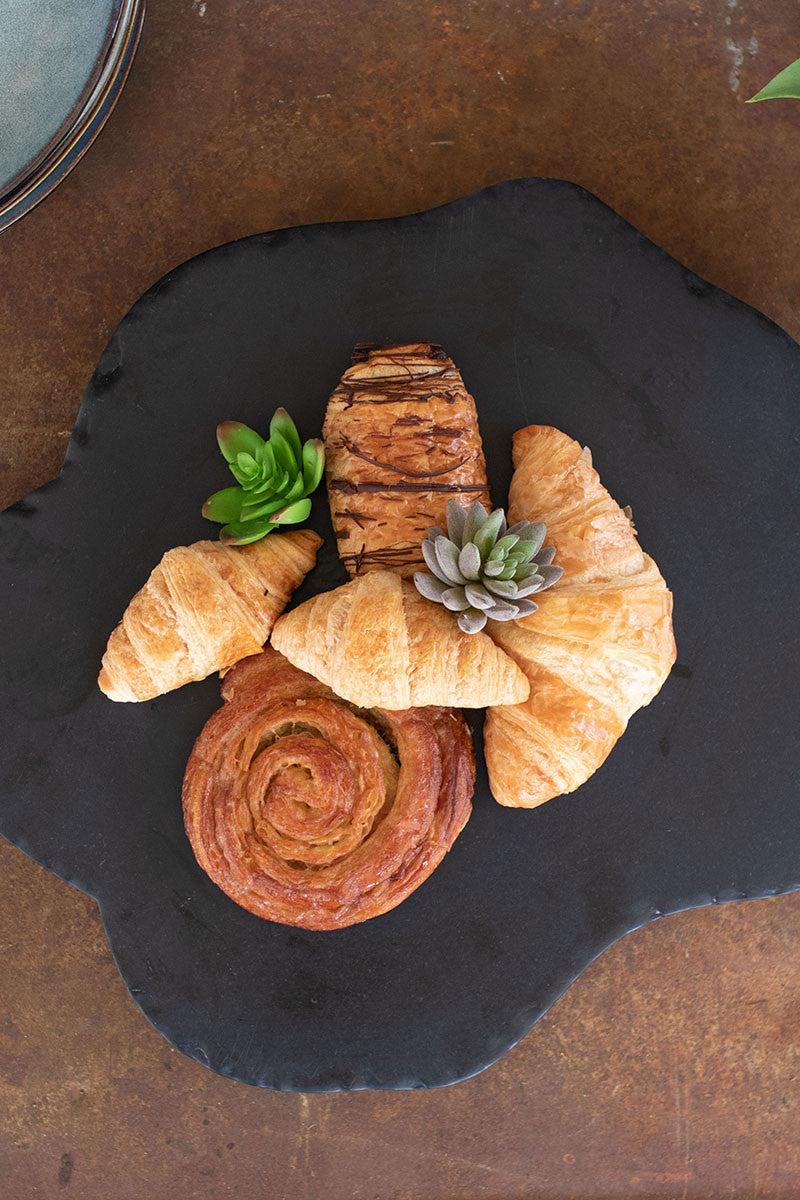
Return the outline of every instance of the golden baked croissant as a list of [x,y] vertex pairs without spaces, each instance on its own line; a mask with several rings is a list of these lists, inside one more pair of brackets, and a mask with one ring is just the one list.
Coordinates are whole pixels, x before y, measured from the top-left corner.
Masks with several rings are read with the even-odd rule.
[[364,708],[402,709],[427,705],[473,707],[522,701],[530,689],[522,670],[484,633],[467,635],[458,628],[455,617],[448,610],[421,597],[414,586],[390,571],[367,573],[330,592],[319,594],[278,619],[272,632],[272,645],[296,666],[314,675],[345,699]]
[[168,550],[143,587],[131,600],[120,623],[110,635],[98,681],[99,687],[113,701],[144,701],[233,665],[238,660],[259,651],[269,635],[274,622],[313,564],[322,539],[310,529],[272,534],[252,544],[234,548],[210,540]]
[[565,574],[552,588],[535,596],[538,612],[506,624],[490,621],[486,631],[524,670],[531,684],[530,699],[517,705],[489,709],[484,728],[485,753],[492,795],[504,806],[532,807],[581,786],[606,758],[634,712],[655,697],[675,661],[671,595],[654,562],[640,549],[631,521],[606,491],[591,463],[590,453],[558,429],[532,425],[513,435],[514,474],[509,495],[509,523],[527,519],[546,522],[548,542],[554,545]]
[[447,499],[454,497],[466,505],[475,499],[489,505],[485,465],[474,402],[464,385],[460,373],[441,347],[428,343],[392,346],[356,345],[352,363],[329,400],[323,431],[326,450],[326,473],[332,520],[340,554],[351,577],[368,571],[390,569],[409,577],[423,562],[420,545],[430,526],[444,526]]
[[262,653],[242,661],[227,674],[221,687],[226,704],[211,717],[197,740],[187,766],[183,788],[184,824],[199,864],[233,901],[265,919],[310,929],[336,929],[372,918],[397,905],[426,879],[442,859],[469,818],[476,769],[469,731],[462,714],[438,707],[396,712],[354,710],[325,686],[292,666],[270,646]]

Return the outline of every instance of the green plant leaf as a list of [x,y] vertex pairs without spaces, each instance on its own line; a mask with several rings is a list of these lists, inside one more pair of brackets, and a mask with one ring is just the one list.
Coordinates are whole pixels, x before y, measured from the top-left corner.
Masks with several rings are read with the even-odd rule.
[[476,500],[472,502],[468,511],[462,536],[462,546],[468,542],[473,541],[474,537],[478,530],[488,517],[487,511],[480,501]]
[[288,489],[290,484],[290,474],[286,471],[282,471],[273,478],[273,491],[277,494],[284,495]]
[[246,523],[234,522],[224,526],[220,532],[220,540],[224,543],[230,545],[243,545],[256,541],[265,536],[278,527],[266,517]]
[[[520,539],[517,534],[506,534],[500,538],[496,543],[492,554],[494,555],[495,551],[505,551],[507,555],[516,546]],[[500,553],[495,556],[500,558]]]
[[276,494],[277,490],[275,486],[274,476],[270,476],[252,485],[248,484],[246,489],[249,497],[249,502],[253,502],[256,498],[267,499]]
[[782,98],[795,98],[800,99],[800,58],[776,75],[757,93],[746,102],[751,103],[769,99]]
[[519,564],[530,561],[540,547],[544,534],[542,534],[542,539],[520,540],[517,544],[514,551],[514,556]]
[[323,442],[318,439],[309,439],[302,448],[303,478],[305,491],[308,496],[318,487],[324,471],[325,463],[325,454]]
[[259,460],[262,464],[265,474],[270,475],[274,474],[276,467],[274,452],[269,442],[263,442],[259,455]]
[[471,539],[479,549],[482,559],[488,555],[492,548],[504,522],[504,513],[502,509],[496,509],[483,523],[480,528]]
[[225,524],[239,520],[245,496],[243,489],[239,487],[229,487],[215,493],[207,499],[202,508],[202,516],[210,520]]
[[219,446],[222,453],[228,463],[233,463],[240,453],[246,453],[254,457],[258,456],[264,441],[257,433],[245,424],[235,421],[225,421],[218,425],[216,433]]
[[304,497],[307,493],[304,484],[303,476],[298,474],[292,486],[285,492],[284,503],[294,501]]
[[284,507],[286,502],[283,497],[273,497],[266,501],[252,502],[247,504],[242,507],[240,517],[237,519],[242,522],[248,522],[254,519],[277,512]]
[[302,453],[300,439],[295,424],[286,410],[281,407],[276,410],[270,423],[270,440],[277,432],[289,446],[294,458],[296,468],[300,469],[302,462]]
[[311,500],[306,498],[295,502],[281,509],[273,514],[272,520],[277,524],[295,524],[306,520],[310,513],[311,509]]
[[517,584],[512,580],[502,580],[495,579],[486,581],[485,586],[490,593],[505,599],[512,600],[516,598],[518,591]]
[[279,430],[271,431],[270,441],[278,468],[292,476],[298,469],[291,446]]

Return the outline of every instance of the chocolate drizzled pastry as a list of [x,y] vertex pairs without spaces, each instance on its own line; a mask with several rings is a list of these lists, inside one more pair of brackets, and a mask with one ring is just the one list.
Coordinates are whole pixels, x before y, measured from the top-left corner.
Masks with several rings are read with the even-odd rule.
[[351,577],[372,570],[391,570],[409,578],[423,563],[420,545],[430,526],[444,526],[448,498],[467,504],[476,498],[488,507],[489,500],[484,457],[473,398],[467,391],[459,372],[440,346],[428,343],[389,346],[356,345],[350,366],[329,400],[323,433],[326,447],[326,475],[332,519],[340,555]]

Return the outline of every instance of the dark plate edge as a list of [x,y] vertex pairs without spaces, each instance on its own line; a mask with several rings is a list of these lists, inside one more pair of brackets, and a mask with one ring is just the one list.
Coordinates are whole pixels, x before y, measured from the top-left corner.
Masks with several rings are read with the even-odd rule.
[[480,196],[497,196],[506,191],[523,190],[542,185],[558,190],[564,189],[602,207],[617,224],[634,234],[648,250],[669,263],[695,285],[693,290],[708,296],[718,304],[741,309],[781,339],[800,350],[800,346],[782,326],[743,300],[694,272],[658,245],[605,202],[588,189],[577,183],[552,177],[520,177],[490,185],[467,195],[431,208],[397,216],[324,222],[282,227],[272,231],[253,234],[212,247],[195,255],[168,271],[148,288],[122,317],[102,351],[98,364],[86,386],[59,473],[0,512],[0,516],[10,514],[62,481],[67,467],[79,465],[81,448],[75,439],[97,394],[103,391],[106,378],[115,374],[116,343],[139,308],[145,306],[180,277],[183,272],[207,257],[228,254],[235,248],[245,243],[261,243],[268,246],[279,245],[291,237],[324,231],[343,231],[356,226],[392,226],[466,207]]
[[114,948],[113,923],[106,918],[101,898],[95,897],[115,964],[129,993],[146,1019],[161,1036],[182,1053],[214,1073],[249,1086],[290,1093],[320,1094],[372,1090],[390,1091],[413,1090],[433,1090],[455,1085],[475,1077],[496,1063],[518,1044],[583,973],[612,946],[627,936],[662,918],[691,910],[791,894],[800,890],[800,881],[773,888],[717,898],[706,894],[678,901],[675,907],[652,912],[644,917],[631,915],[619,922],[614,933],[576,969],[572,968],[537,1001],[523,1006],[513,1024],[507,1044],[504,1038],[500,1049],[493,1048],[489,1057],[457,1068],[456,1072],[425,1078],[410,1077],[388,1084],[378,1079],[340,1079],[318,1084],[304,1077],[287,1082],[264,1077],[257,1080],[244,1079],[223,1065],[214,1065],[202,1046],[176,1038],[148,1011],[147,1005],[131,987],[122,969]]
[[[479,197],[546,185],[554,190],[567,190],[605,209],[619,227],[632,231],[650,253],[654,252],[694,283],[693,289],[726,306],[745,310],[763,326],[800,350],[798,344],[780,325],[754,307],[687,268],[589,190],[574,182],[546,177],[523,177],[494,184],[432,208],[392,217],[326,222],[286,227],[233,240],[199,253],[166,273],[147,290],[123,316],[102,353],[97,367],[86,388],[59,474],[11,505],[0,516],[21,514],[35,497],[57,490],[69,468],[80,465],[81,447],[76,437],[97,393],[103,392],[103,379],[115,370],[108,363],[114,359],[117,340],[136,311],[172,284],[184,270],[210,255],[224,255],[240,244],[254,242],[272,246],[299,235],[366,225],[393,225],[464,208]],[[355,1082],[343,1079],[321,1085],[299,1079],[288,1084],[262,1078],[254,1083],[211,1063],[202,1047],[183,1043],[166,1032],[134,992],[123,973],[114,948],[113,923],[106,917],[102,897],[66,870],[45,862],[43,858],[26,847],[26,837],[9,837],[0,833],[45,869],[96,900],[114,961],[132,998],[152,1026],[181,1052],[221,1076],[276,1091],[316,1093],[367,1090],[411,1090],[441,1088],[469,1079],[489,1068],[515,1046],[572,984],[604,951],[630,933],[664,916],[703,907],[790,894],[800,889],[800,881],[718,897],[705,894],[681,899],[663,910],[651,909],[642,916],[643,901],[637,901],[636,912],[630,911],[611,937],[537,1001],[522,1007],[509,1042],[482,1061],[465,1066],[446,1078],[407,1079],[389,1084],[374,1080]]]

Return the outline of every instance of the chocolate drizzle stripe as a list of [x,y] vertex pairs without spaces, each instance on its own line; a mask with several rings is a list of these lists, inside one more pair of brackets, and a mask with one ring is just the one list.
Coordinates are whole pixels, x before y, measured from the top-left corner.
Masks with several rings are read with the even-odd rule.
[[419,493],[436,492],[459,493],[479,493],[488,491],[487,485],[483,483],[474,485],[466,484],[422,483],[418,484],[401,482],[394,484],[366,481],[362,483],[354,484],[348,481],[335,479],[330,481],[329,486],[331,490],[347,494],[370,493]]
[[356,573],[366,564],[392,565],[392,567],[409,566],[424,563],[421,554],[415,552],[416,548],[409,545],[378,548],[374,550],[368,550],[362,545],[358,551],[350,554],[341,554],[342,561],[346,566],[351,567]]
[[[365,528],[364,522],[376,522],[378,518],[365,514],[358,514],[346,508],[342,510],[335,510],[332,516],[353,520],[361,529]],[[349,536],[346,532],[341,536]]]
[[[332,399],[342,400],[347,409],[355,405],[370,404],[380,405],[402,403],[428,404],[435,399],[439,399],[448,404],[454,404],[457,399],[466,400],[467,395],[463,388],[446,388],[431,392],[429,385],[431,381],[441,380],[445,372],[434,372],[424,376],[410,377],[394,377],[382,379],[347,382],[342,381],[333,394]],[[412,387],[416,383],[424,393],[420,395],[416,394]]]
[[372,465],[399,474],[421,479],[431,478],[450,473],[469,460],[466,456],[457,462],[435,471],[415,471],[407,468],[397,467],[390,463],[382,462],[367,455],[360,451],[355,444],[346,438],[342,438],[342,446],[355,456]]

